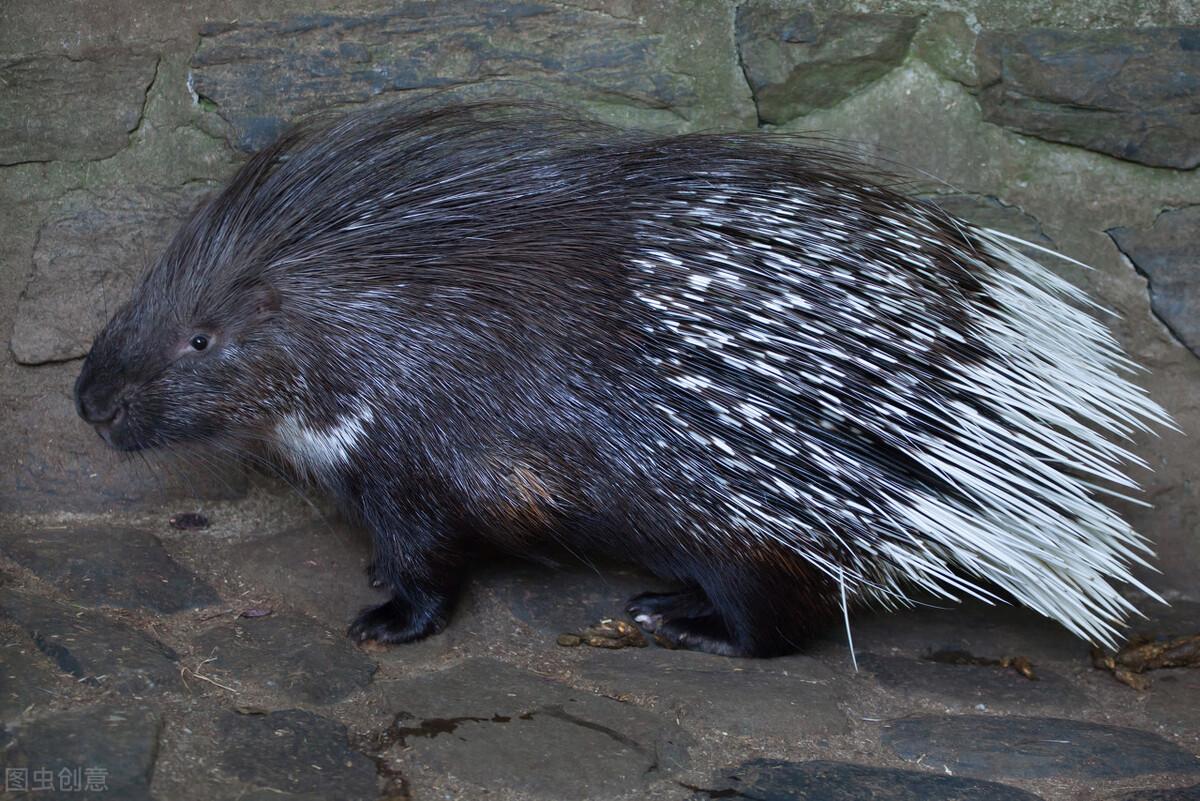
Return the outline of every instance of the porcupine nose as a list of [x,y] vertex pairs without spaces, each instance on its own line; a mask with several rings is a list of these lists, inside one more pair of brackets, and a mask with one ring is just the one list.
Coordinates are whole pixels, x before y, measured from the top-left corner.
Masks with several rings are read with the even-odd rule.
[[110,385],[100,383],[95,381],[86,363],[75,384],[75,401],[77,412],[81,418],[99,429],[108,427],[119,417],[121,410],[117,388]]

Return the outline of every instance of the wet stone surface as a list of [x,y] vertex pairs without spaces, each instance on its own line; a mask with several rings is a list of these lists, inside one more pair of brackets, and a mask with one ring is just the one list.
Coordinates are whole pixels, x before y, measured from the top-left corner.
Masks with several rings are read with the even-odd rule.
[[601,687],[607,694],[634,694],[655,699],[656,707],[672,718],[699,727],[739,736],[773,736],[792,738],[808,734],[833,735],[849,731],[849,722],[840,707],[845,695],[831,667],[808,657],[796,656],[763,661],[734,659],[698,653],[648,648],[591,654],[583,664],[580,675]]
[[[4,768],[9,791],[13,790],[11,770],[18,772],[28,780],[29,798],[140,801],[151,800],[150,783],[161,720],[156,712],[122,706],[96,706],[79,710],[49,714],[36,720],[0,730],[0,767]],[[16,792],[3,797],[26,797]],[[43,789],[33,790],[40,779]]]
[[2,591],[0,595],[0,615],[13,621],[25,630],[34,643],[63,671],[86,684],[111,689],[124,694],[139,694],[177,686],[180,682],[177,655],[173,650],[144,632],[95,612],[85,611],[55,601],[10,591]]
[[225,713],[218,722],[224,748],[220,758],[220,770],[254,788],[242,798],[280,798],[280,793],[316,798],[337,798],[346,801],[372,800],[377,798],[376,769],[371,759],[350,747],[345,725],[307,711],[292,709],[260,715],[245,715],[234,712]]
[[239,687],[250,683],[297,701],[318,704],[334,703],[367,686],[376,669],[375,663],[352,645],[342,633],[327,630],[309,619],[297,615],[283,614],[223,623],[199,636],[194,642],[195,653],[205,661],[205,670],[224,683]]
[[669,719],[628,704],[576,690],[489,659],[474,659],[440,672],[393,684],[388,689],[388,703],[396,712],[396,720],[388,735],[395,747],[386,754],[399,762],[405,774],[445,777],[463,786],[467,797],[476,797],[483,789],[513,791],[541,798],[604,797],[643,788],[649,781],[674,774],[687,764],[691,738]]
[[904,770],[881,768],[840,762],[820,761],[796,763],[772,760],[754,760],[722,772],[711,787],[702,788],[692,797],[693,801],[703,801],[716,798],[745,799],[749,801],[783,801],[787,799],[819,799],[823,801],[1038,801],[1038,797],[1016,788],[997,783]]
[[1129,728],[1047,717],[926,716],[894,721],[884,731],[882,743],[906,761],[949,770],[952,774],[989,778],[1037,779],[1042,778],[1113,778],[1163,773],[1200,774],[1200,760],[1192,753],[1155,734]]
[[131,529],[62,527],[57,529],[15,530],[0,534],[0,553],[33,572],[76,601],[84,604],[167,613],[206,607],[220,600],[213,588],[171,558],[157,537],[148,532]]

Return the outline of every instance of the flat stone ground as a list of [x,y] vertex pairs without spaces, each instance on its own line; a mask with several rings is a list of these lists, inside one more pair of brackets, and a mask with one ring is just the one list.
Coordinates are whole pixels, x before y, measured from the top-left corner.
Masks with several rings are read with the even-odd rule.
[[[183,531],[169,524],[187,505],[123,520],[83,518],[0,520],[0,749],[8,798],[233,801],[400,799],[932,799],[1113,799],[1200,800],[1200,670],[1155,670],[1148,689],[1138,692],[1091,665],[1088,646],[1029,612],[973,604],[859,616],[853,622],[858,671],[840,631],[802,655],[763,661],[729,659],[650,647],[615,650],[558,645],[557,636],[621,614],[627,596],[661,585],[633,571],[613,566],[551,568],[513,560],[482,567],[447,632],[408,647],[355,647],[342,634],[355,610],[378,599],[365,578],[366,539],[296,500],[260,493],[239,504],[205,506],[210,527]],[[1135,629],[1162,635],[1200,632],[1200,604],[1153,607]],[[1034,665],[1035,682],[1008,668],[928,659],[948,650],[985,658],[1025,657]]]

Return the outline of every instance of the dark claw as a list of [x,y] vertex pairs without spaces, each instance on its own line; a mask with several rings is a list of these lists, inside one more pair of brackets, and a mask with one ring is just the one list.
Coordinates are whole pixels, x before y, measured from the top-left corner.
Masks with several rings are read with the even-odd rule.
[[666,647],[688,649],[730,656],[744,655],[744,649],[735,643],[727,627],[708,599],[699,590],[686,590],[675,593],[644,593],[630,599],[626,611],[640,628]]
[[677,592],[665,593],[647,592],[631,598],[626,608],[627,613],[642,627],[659,624],[665,619],[677,617],[696,617],[713,614],[714,609],[711,603],[699,590],[690,589]]

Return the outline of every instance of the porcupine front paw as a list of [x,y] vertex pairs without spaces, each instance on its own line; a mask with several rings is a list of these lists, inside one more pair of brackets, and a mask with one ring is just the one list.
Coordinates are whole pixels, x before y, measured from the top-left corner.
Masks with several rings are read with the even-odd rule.
[[372,641],[395,644],[415,641],[439,632],[446,626],[446,616],[439,611],[431,610],[419,610],[409,603],[399,598],[393,598],[386,603],[364,609],[349,627],[347,636],[358,642]]
[[665,647],[695,650],[730,656],[743,654],[743,649],[736,645],[726,625],[706,596],[700,590],[691,589],[672,593],[643,593],[629,600],[626,611],[640,628]]
[[385,582],[378,561],[373,560],[366,565],[365,572],[369,583],[372,588],[380,588],[384,586]]

